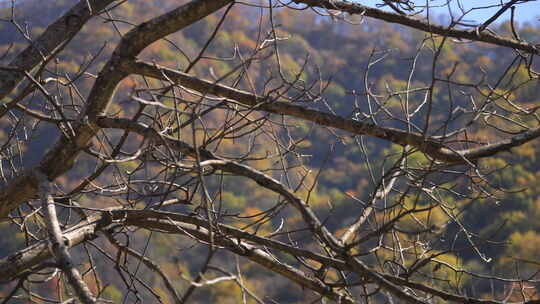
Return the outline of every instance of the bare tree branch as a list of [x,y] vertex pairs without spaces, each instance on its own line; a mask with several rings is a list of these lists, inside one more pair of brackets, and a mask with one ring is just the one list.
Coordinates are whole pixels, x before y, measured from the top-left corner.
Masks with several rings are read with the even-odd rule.
[[304,4],[310,7],[317,7],[332,10],[338,10],[353,15],[358,15],[370,17],[392,23],[396,23],[422,31],[427,33],[431,33],[443,36],[482,42],[519,50],[536,55],[540,55],[540,50],[537,45],[508,38],[505,38],[481,31],[471,30],[464,30],[446,27],[405,15],[397,14],[374,8],[369,7],[362,4],[336,0],[294,0],[293,3]]
[[35,195],[37,188],[35,176],[36,169],[46,173],[51,180],[70,169],[80,152],[86,147],[88,143],[97,133],[98,129],[95,124],[96,116],[107,110],[118,84],[128,75],[119,68],[130,61],[141,51],[150,44],[172,32],[177,31],[195,22],[229,4],[231,0],[208,1],[204,0],[194,0],[169,13],[136,27],[127,34],[115,51],[108,63],[103,67],[90,93],[86,107],[79,124],[73,126],[75,137],[70,139],[64,135],[56,141],[53,147],[45,156],[38,168],[28,170],[12,181],[0,191],[0,218],[6,217],[8,213],[22,203]]
[[229,99],[262,111],[295,117],[314,122],[320,125],[327,126],[350,132],[356,135],[367,135],[387,140],[393,143],[404,146],[409,145],[438,161],[451,164],[461,164],[473,161],[477,159],[492,156],[497,153],[507,151],[535,139],[540,136],[540,127],[529,130],[517,136],[484,146],[463,150],[456,150],[445,146],[441,139],[433,138],[426,138],[419,133],[380,126],[351,119],[347,119],[337,115],[316,110],[282,101],[274,100],[272,96],[266,97],[260,96],[244,91],[197,78],[185,73],[141,61],[125,66],[126,72],[143,75],[160,79],[170,79],[182,85],[205,94],[211,94]]
[[97,303],[90,290],[82,278],[79,272],[75,266],[68,250],[70,246],[66,246],[65,242],[58,219],[54,202],[51,191],[50,183],[45,174],[38,175],[39,181],[40,198],[45,215],[48,233],[49,233],[49,250],[53,252],[58,266],[66,275],[69,283],[73,289],[76,295],[82,303],[89,304]]
[[[116,0],[80,0],[79,2],[53,23],[47,27],[45,31],[24,50],[13,59],[8,65],[9,69],[0,69],[0,100],[7,96],[25,77],[25,72],[29,73],[36,67],[50,60],[51,56],[70,42],[73,38],[92,17],[99,13]],[[4,113],[0,109],[0,118]]]

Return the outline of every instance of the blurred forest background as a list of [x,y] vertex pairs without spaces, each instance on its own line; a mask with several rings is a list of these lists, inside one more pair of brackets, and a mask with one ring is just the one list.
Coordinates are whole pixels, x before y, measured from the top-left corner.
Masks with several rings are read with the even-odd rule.
[[[362,117],[368,105],[361,96],[367,83],[373,89],[372,93],[382,97],[390,111],[401,112],[400,102],[388,93],[406,89],[409,78],[413,87],[427,87],[432,79],[433,52],[421,50],[430,46],[423,33],[370,19],[350,18],[351,24],[332,18],[323,18],[310,11],[278,10],[274,12],[274,21],[283,40],[280,44],[281,71],[276,71],[272,62],[262,62],[252,65],[250,76],[254,86],[262,87],[269,74],[279,72],[290,78],[303,68],[306,82],[320,78],[325,85],[320,88],[324,100],[318,105],[346,117]],[[477,240],[478,248],[471,248],[455,224],[447,225],[447,218],[438,208],[417,216],[428,217],[439,237],[438,248],[464,248],[439,258],[449,264],[466,268],[487,276],[504,276],[516,272],[521,276],[535,276],[540,263],[540,142],[536,140],[512,150],[481,161],[483,167],[494,169],[490,182],[507,190],[490,196],[466,201],[468,205],[460,215]],[[391,152],[399,150],[387,142],[371,138],[356,138],[326,128],[314,128],[306,121],[290,129],[293,137],[305,139],[296,146],[306,167],[323,168],[318,177],[317,188],[309,196],[309,204],[321,214],[330,230],[354,219],[355,198],[365,200],[391,159]],[[540,103],[540,82],[531,82],[526,69],[513,61],[512,50],[478,43],[455,40],[445,44],[438,62],[437,71],[439,75],[452,75],[454,82],[504,87],[522,86],[513,97],[521,101],[523,106],[533,108]],[[94,18],[69,44],[54,65],[60,75],[76,75],[93,54],[101,53],[96,62],[108,58],[120,38],[116,29],[124,33],[131,25],[113,20],[133,20],[139,22],[165,12],[179,4],[176,0],[149,1],[135,0],[123,3],[114,16]],[[245,6],[237,6],[228,12],[229,16],[208,49],[206,56],[190,73],[209,79],[216,79],[226,74],[239,63],[242,54],[247,57],[256,44],[258,9]],[[134,248],[150,248],[145,253],[154,259],[166,273],[187,278],[195,276],[206,255],[183,237],[156,234],[149,238],[149,232],[140,231]],[[237,179],[220,198],[224,209],[231,214],[255,216],[273,204],[275,198],[246,179]],[[433,116],[446,120],[449,108],[454,109],[450,127],[464,123],[468,117],[467,105],[473,100],[482,99],[484,92],[478,88],[449,84],[435,90]],[[238,266],[251,275],[249,286],[281,304],[307,301],[302,290],[284,278],[273,276],[240,258]],[[27,28],[29,37],[35,37],[75,2],[66,0],[51,1],[16,1],[15,19]],[[193,57],[207,40],[220,18],[221,11],[168,38]],[[172,44],[160,40],[145,50],[142,57],[168,67],[186,67],[187,61]],[[50,132],[43,131],[20,140],[25,150],[25,158],[18,160],[23,167],[39,159],[57,135],[51,126]],[[198,288],[194,295],[197,302],[236,303],[240,290],[234,283],[224,282],[208,288]],[[0,22],[0,61],[7,62],[28,43],[10,22]],[[3,233],[0,239],[0,258],[24,247],[27,241],[23,233],[4,223]],[[471,294],[487,295],[504,291],[494,290],[487,280],[479,283],[465,273],[453,274],[451,279],[459,282],[461,288]],[[104,274],[105,296],[117,303],[123,300],[124,282],[112,269],[110,274]],[[526,40],[540,42],[540,24],[523,22],[518,27],[519,35]],[[58,180],[66,189],[78,184],[86,174],[84,166],[78,166]],[[258,228],[273,231],[282,219],[291,225],[300,220],[299,215],[278,209],[279,216]],[[83,77],[75,79],[83,96],[87,94],[101,65],[93,64]],[[495,129],[478,128],[466,135],[487,142],[499,135]],[[233,155],[242,154],[244,147],[234,140],[221,142],[221,148]],[[152,271],[141,274],[158,294],[163,287]],[[235,267],[238,258],[228,254],[222,254],[223,264]],[[109,112],[133,112],[135,107],[127,102]],[[90,198],[79,200],[86,206],[106,206],[108,202],[95,201]],[[120,95],[128,95],[135,83],[123,81]],[[502,23],[494,26],[499,33],[510,32],[509,24]],[[12,9],[7,7],[0,10],[0,17],[9,18]],[[424,94],[411,93],[410,99],[421,103]],[[13,286],[0,286],[0,294],[8,292]],[[139,297],[147,299],[149,292],[141,288]],[[540,294],[539,285],[526,291]],[[102,265],[114,265],[104,259],[95,263]],[[404,127],[393,121],[382,125]],[[459,197],[446,198],[460,205]],[[506,72],[512,79],[498,79]],[[135,164],[120,164],[127,170]],[[177,248],[177,252],[170,252],[171,243]],[[262,141],[256,149],[266,150]],[[10,135],[3,131],[0,137],[5,139]],[[179,278],[177,285],[188,284]],[[422,164],[422,157],[412,160]],[[9,122],[1,121],[5,130]],[[180,206],[187,210],[192,206]],[[241,226],[241,222],[230,223]],[[111,246],[104,243],[97,246]]]

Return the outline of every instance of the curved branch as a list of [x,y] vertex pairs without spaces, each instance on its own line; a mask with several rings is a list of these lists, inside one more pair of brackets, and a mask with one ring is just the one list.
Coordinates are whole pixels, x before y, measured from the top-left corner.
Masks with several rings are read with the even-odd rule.
[[[323,282],[306,274],[300,270],[289,265],[279,261],[273,256],[262,249],[237,239],[217,235],[213,237],[212,241],[217,245],[222,246],[239,255],[247,258],[271,271],[279,274],[287,278],[303,287],[314,291],[325,297],[333,300],[339,303],[355,303],[355,301],[346,295],[333,290]],[[129,216],[125,223],[130,225],[172,233],[179,233],[193,236],[206,242],[210,242],[210,234],[208,230],[200,225],[191,224],[175,221],[166,217],[158,218],[131,219]]]
[[[37,243],[16,252],[4,258],[0,259],[0,272],[2,276],[0,283],[4,283],[31,273],[34,268],[53,256],[48,248],[48,241],[42,241]],[[70,248],[80,244],[86,241],[98,238],[97,232],[105,227],[102,214],[98,214],[89,217],[89,218],[62,232],[67,247]]]
[[82,303],[88,304],[92,304],[96,303],[96,300],[77,269],[74,264],[65,242],[60,226],[57,215],[53,197],[51,191],[51,186],[45,174],[39,174],[39,182],[40,197],[43,210],[44,210],[49,239],[50,250],[53,252],[58,268],[62,270],[66,276],[69,284],[73,289],[76,295]]
[[[171,233],[186,233],[178,229],[194,229],[203,232],[209,227],[206,220],[189,215],[172,212],[149,210],[141,210],[109,209],[95,214],[62,233],[68,247],[73,247],[83,242],[94,239],[100,236],[100,230],[110,234],[116,227],[123,227],[127,224],[138,227],[148,229],[152,228]],[[343,271],[355,271],[359,270],[362,274],[366,269],[351,266],[351,262],[325,256],[315,253],[311,251],[293,247],[287,244],[274,240],[246,232],[234,227],[219,223],[215,230],[220,232],[220,236],[215,242],[222,246],[233,246],[245,254],[248,247],[255,251],[256,248],[246,242],[268,247],[296,256],[307,258]],[[29,274],[34,268],[52,257],[45,240],[0,260],[0,272],[4,275],[1,282],[8,282]],[[431,294],[446,300],[461,303],[499,304],[502,302],[491,300],[483,300],[473,299],[432,288],[421,283],[385,274],[380,274],[381,278],[400,286],[404,286]],[[300,280],[304,277],[295,277],[295,271],[285,268],[289,276],[294,276],[293,281]],[[263,257],[252,258],[253,262],[265,261],[266,252],[262,252]],[[192,231],[189,231],[190,236],[199,236]],[[310,283],[319,286],[315,281]]]
[[203,161],[200,166],[211,166],[222,171],[249,178],[265,188],[281,195],[299,211],[312,232],[314,232],[320,239],[334,250],[339,251],[341,246],[339,241],[327,230],[311,208],[305,201],[298,197],[279,182],[273,178],[261,172],[250,167],[236,162],[223,159],[204,149],[197,150],[184,142],[158,133],[153,129],[141,123],[135,122],[129,119],[101,117],[97,122],[100,127],[105,128],[114,128],[132,131],[153,140],[157,143],[161,143],[166,145],[173,150],[195,157],[199,155]]
[[[232,161],[222,159],[214,155],[210,151],[203,149],[197,150],[184,142],[158,133],[153,129],[141,123],[135,122],[129,119],[101,117],[97,122],[100,127],[105,128],[115,128],[132,131],[157,142],[167,145],[168,148],[194,157],[198,154],[202,158],[201,166],[211,166],[216,169],[240,176],[247,177],[263,187],[281,195],[299,211],[312,232],[316,234],[319,238],[335,252],[339,255],[345,255],[347,262],[353,270],[361,274],[395,295],[406,303],[425,303],[413,296],[403,291],[396,285],[377,272],[370,269],[362,262],[356,258],[348,256],[343,247],[341,242],[334,237],[325,227],[308,204],[293,193],[276,180],[271,177],[248,166]],[[241,255],[243,253],[232,250]]]
[[[167,212],[148,210],[107,210],[96,214],[67,230],[63,234],[67,244],[71,247],[85,241],[95,239],[101,230],[108,233],[113,231],[115,226],[122,226],[126,225],[148,229],[156,229],[164,232],[188,235],[209,243],[208,223],[203,219],[196,218],[191,215],[185,215]],[[253,235],[232,227],[220,224],[217,230],[226,233],[214,238],[213,242],[251,260],[273,272],[278,273],[302,286],[340,303],[355,303],[353,299],[329,288],[324,282],[309,276],[300,270],[286,264],[279,262],[267,252],[241,240],[241,238],[254,242],[264,240],[261,244],[270,246],[277,245],[280,249],[293,254],[297,254],[323,262],[329,262],[333,265],[340,264],[339,260],[328,258],[303,250],[294,248],[282,243]],[[51,253],[47,248],[47,242],[43,241],[0,260],[0,272],[4,275],[2,280],[11,281],[20,276],[29,274],[33,268],[52,257]]]
[[125,35],[109,60],[102,69],[89,95],[86,107],[80,118],[79,122],[72,127],[76,136],[72,137],[61,136],[56,142],[53,147],[44,157],[37,168],[27,170],[10,182],[0,192],[0,219],[6,217],[9,213],[23,202],[36,196],[37,189],[36,176],[36,170],[46,173],[51,180],[68,171],[73,165],[77,157],[99,130],[95,123],[97,116],[106,111],[113,97],[118,84],[128,75],[120,67],[132,61],[135,56],[147,46],[173,32],[178,31],[229,4],[233,0],[193,0],[188,3],[179,7],[172,11],[142,24],[133,29]]
[[[59,49],[66,45],[96,13],[101,11],[117,0],[81,0],[53,23],[34,41],[8,64],[9,69],[0,69],[0,100],[9,94],[25,77],[25,72],[29,73],[32,69],[45,62]],[[0,116],[3,115],[3,110],[0,110]]]
[[159,266],[150,259],[149,258],[130,248],[119,243],[119,241],[114,238],[114,236],[109,233],[105,232],[104,234],[111,244],[126,255],[129,255],[134,257],[146,265],[147,269],[148,268],[160,276],[166,288],[174,299],[175,303],[179,304],[182,303],[178,293],[172,283],[168,276],[161,270]]
[[458,151],[463,157],[472,160],[488,157],[492,156],[500,152],[509,151],[513,148],[518,147],[524,144],[540,137],[540,127],[536,127],[507,139],[502,140],[498,142],[475,148],[473,148],[461,151]]
[[540,127],[535,128],[514,137],[481,147],[462,150],[455,150],[444,146],[439,139],[431,138],[426,138],[419,133],[406,131],[388,127],[383,127],[355,120],[289,103],[275,100],[271,97],[264,97],[241,90],[201,79],[182,72],[141,61],[137,61],[122,67],[126,72],[166,80],[172,80],[181,85],[205,94],[211,94],[229,99],[253,108],[271,113],[290,116],[314,122],[320,125],[347,131],[356,135],[367,135],[383,139],[402,146],[409,145],[438,161],[449,164],[464,164],[482,158],[492,156],[497,153],[509,150],[540,137]]
[[525,42],[507,38],[476,30],[462,30],[434,24],[405,15],[397,14],[370,7],[357,3],[335,0],[292,0],[297,4],[301,3],[311,7],[316,7],[333,10],[338,10],[353,15],[360,15],[382,20],[391,23],[396,23],[422,31],[440,35],[443,36],[482,42],[523,51],[531,54],[540,55],[540,48],[536,45]]

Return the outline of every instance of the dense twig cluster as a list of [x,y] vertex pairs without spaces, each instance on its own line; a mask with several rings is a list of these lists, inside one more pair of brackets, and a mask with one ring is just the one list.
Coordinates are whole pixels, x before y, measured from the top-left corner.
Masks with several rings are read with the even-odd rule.
[[[65,294],[84,303],[105,302],[95,259],[108,259],[125,283],[125,290],[141,300],[136,286],[142,286],[159,301],[163,297],[146,284],[141,271],[125,264],[128,256],[157,275],[173,303],[186,303],[196,288],[231,281],[240,286],[243,301],[263,302],[255,289],[250,288],[238,262],[235,269],[213,265],[223,250],[238,255],[323,297],[342,303],[370,302],[372,298],[409,303],[430,303],[441,300],[463,303],[503,303],[505,299],[485,299],[467,294],[448,278],[463,276],[525,286],[525,279],[478,275],[445,261],[442,256],[465,249],[439,246],[445,230],[451,225],[468,240],[467,248],[486,260],[479,245],[485,241],[467,229],[459,215],[468,207],[447,200],[451,196],[470,202],[493,197],[505,190],[489,182],[489,172],[478,163],[485,159],[523,145],[540,136],[535,109],[522,107],[507,98],[514,88],[504,92],[478,84],[457,83],[450,72],[444,80],[436,71],[440,53],[450,38],[482,42],[515,50],[516,61],[523,62],[532,80],[539,81],[531,59],[540,53],[537,46],[520,38],[499,36],[487,28],[504,12],[523,1],[508,1],[492,18],[472,29],[464,28],[457,17],[449,26],[434,24],[420,14],[422,8],[410,1],[383,1],[377,9],[348,1],[322,0],[243,3],[230,0],[191,0],[160,16],[136,25],[124,34],[117,26],[123,23],[109,15],[126,1],[82,0],[39,35],[6,66],[0,66],[0,117],[14,120],[8,140],[1,147],[3,185],[0,191],[0,217],[21,229],[31,245],[0,260],[1,283],[19,282],[3,302],[11,301],[21,289],[33,299],[44,299],[27,287],[31,282],[58,279],[58,290],[69,290],[54,302],[66,301]],[[433,44],[433,73],[429,87],[416,88],[409,82],[405,91],[389,91],[386,97],[374,92],[366,80],[364,98],[368,100],[370,110],[360,109],[353,116],[335,114],[322,95],[328,83],[320,79],[308,84],[303,78],[310,68],[308,59],[293,76],[282,71],[279,30],[273,19],[276,9],[312,10],[336,18],[373,18],[410,27],[427,33],[425,44]],[[329,229],[333,211],[323,212],[310,204],[323,164],[314,175],[298,147],[304,139],[291,134],[294,124],[310,122],[310,129],[329,127],[337,138],[350,137],[366,160],[374,187],[367,201],[347,193],[358,209],[349,211],[356,218],[350,223]],[[192,69],[201,63],[232,6],[253,5],[262,9],[258,42],[247,57],[234,49],[236,68],[223,75],[196,76]],[[50,65],[90,19],[104,16],[122,38],[96,76],[87,71],[99,54],[87,62],[74,77],[51,75]],[[208,254],[199,274],[182,292],[147,250],[129,246],[141,230],[149,232],[147,247],[154,233],[184,236],[207,249]],[[221,10],[225,11],[205,46],[183,68],[167,66],[140,57],[146,47]],[[468,122],[453,128],[452,107],[445,119],[435,118],[434,88],[440,84],[473,88],[485,96],[484,102],[471,101],[467,111]],[[255,215],[232,214],[220,201],[230,180],[260,188],[274,205]],[[24,156],[16,135],[24,129],[52,128],[57,128],[58,137],[36,165],[27,166],[12,159]],[[379,174],[369,160],[364,137],[377,138],[400,147],[386,156]],[[495,128],[501,137],[486,143],[467,138],[480,124]],[[254,83],[249,74],[252,67],[270,63],[277,72],[264,83]],[[88,95],[81,94],[75,78],[95,76]],[[495,100],[504,100],[507,111],[520,116],[518,120],[491,109]],[[264,228],[267,223],[279,223],[283,209],[298,222],[283,221],[274,232]],[[86,269],[79,267],[70,252],[84,246],[84,258]],[[386,105],[387,99],[398,96],[402,111],[396,114]],[[82,172],[84,178],[67,186],[59,180]],[[436,210],[448,219],[433,225],[429,217]],[[121,84],[135,78],[141,81],[128,92]],[[422,94],[423,101],[409,104],[409,94]],[[60,100],[54,90],[68,92],[70,97]],[[489,122],[492,116],[505,121],[505,126]],[[39,105],[32,101],[35,95],[43,100]],[[536,282],[534,274],[527,281]]]

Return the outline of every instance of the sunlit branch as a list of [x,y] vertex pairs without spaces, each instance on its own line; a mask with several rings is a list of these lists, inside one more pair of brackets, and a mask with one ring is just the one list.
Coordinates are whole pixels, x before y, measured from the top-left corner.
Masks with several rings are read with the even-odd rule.
[[67,44],[82,28],[90,19],[116,0],[81,0],[53,23],[34,41],[11,61],[8,66],[13,69],[0,69],[0,101],[9,94],[25,77],[25,72],[29,73],[33,69],[51,58],[49,57]]
[[78,124],[73,124],[74,137],[69,137],[62,135],[44,157],[37,168],[27,170],[6,185],[0,192],[0,219],[4,218],[21,203],[36,196],[37,187],[35,176],[37,171],[45,172],[51,181],[72,167],[77,157],[99,130],[94,121],[99,114],[105,111],[110,103],[119,83],[128,75],[119,68],[127,62],[131,62],[136,55],[146,47],[157,40],[171,33],[179,30],[191,24],[229,4],[232,0],[217,0],[213,1],[201,0],[194,0],[165,14],[140,25],[128,32],[122,40],[107,63],[103,67],[90,92],[85,109]]
[[97,122],[100,127],[105,128],[115,128],[132,131],[153,140],[157,143],[163,143],[172,150],[184,153],[193,157],[200,156],[202,161],[201,166],[210,166],[215,168],[232,174],[246,177],[254,181],[261,186],[281,195],[301,213],[304,220],[315,234],[330,247],[337,249],[340,247],[339,242],[323,225],[309,205],[305,201],[298,197],[281,183],[270,176],[250,167],[237,162],[223,159],[204,149],[199,149],[198,151],[185,142],[158,133],[154,130],[141,123],[134,122],[128,119],[102,117]]
[[41,202],[45,215],[45,224],[46,222],[49,238],[49,249],[53,252],[58,268],[60,268],[66,276],[69,283],[78,298],[82,303],[89,304],[97,303],[89,288],[83,280],[72,259],[65,242],[63,234],[61,230],[57,215],[53,197],[51,191],[51,186],[45,174],[38,175],[39,181],[39,191]]
[[465,164],[484,157],[488,157],[500,152],[507,151],[539,137],[540,133],[540,128],[536,128],[509,139],[503,140],[481,147],[462,150],[446,147],[440,139],[434,138],[426,138],[419,133],[380,126],[351,119],[282,101],[274,100],[271,96],[265,97],[234,88],[201,79],[185,73],[141,61],[137,61],[124,66],[126,72],[166,80],[170,79],[181,85],[205,94],[211,94],[232,100],[258,110],[299,118],[314,122],[322,126],[326,126],[350,132],[356,135],[367,135],[383,139],[399,145],[405,146],[409,145],[438,161],[450,164]]
[[[200,237],[208,242],[206,231],[208,224],[206,220],[192,215],[152,210],[141,210],[111,209],[95,213],[85,220],[63,232],[66,245],[70,247],[76,246],[86,241],[95,239],[103,234],[99,231],[111,233],[118,227],[123,227],[127,224],[146,229],[156,229],[170,233],[180,233]],[[247,257],[266,267],[271,267],[266,258],[269,253],[259,251],[247,250],[258,248],[253,245],[264,246],[295,256],[303,257],[337,269],[356,272],[369,275],[368,282],[377,282],[369,278],[375,273],[365,266],[354,261],[346,261],[325,256],[258,235],[246,232],[234,227],[218,224],[217,229],[222,234],[216,239],[218,245],[247,254],[254,254],[254,258]],[[51,252],[47,249],[48,243],[44,241],[21,250],[5,258],[0,261],[0,271],[5,275],[2,282],[9,282],[22,276],[52,257]],[[461,303],[501,304],[499,301],[473,299],[433,288],[424,284],[386,274],[375,274],[380,278],[397,285],[409,287],[444,299]],[[291,269],[279,267],[278,271],[285,271],[293,281],[304,281],[298,276],[306,276]],[[311,279],[309,286],[320,286],[315,279]]]
[[382,20],[386,22],[399,24],[429,33],[437,34],[443,36],[482,42],[495,45],[506,47],[523,51],[531,54],[540,55],[540,48],[536,45],[527,42],[501,37],[487,32],[474,29],[466,30],[451,28],[422,20],[415,17],[390,12],[379,9],[369,7],[356,2],[333,0],[293,0],[293,2],[300,4],[304,4],[311,7],[317,7],[332,10],[338,10],[353,15],[360,15]]

